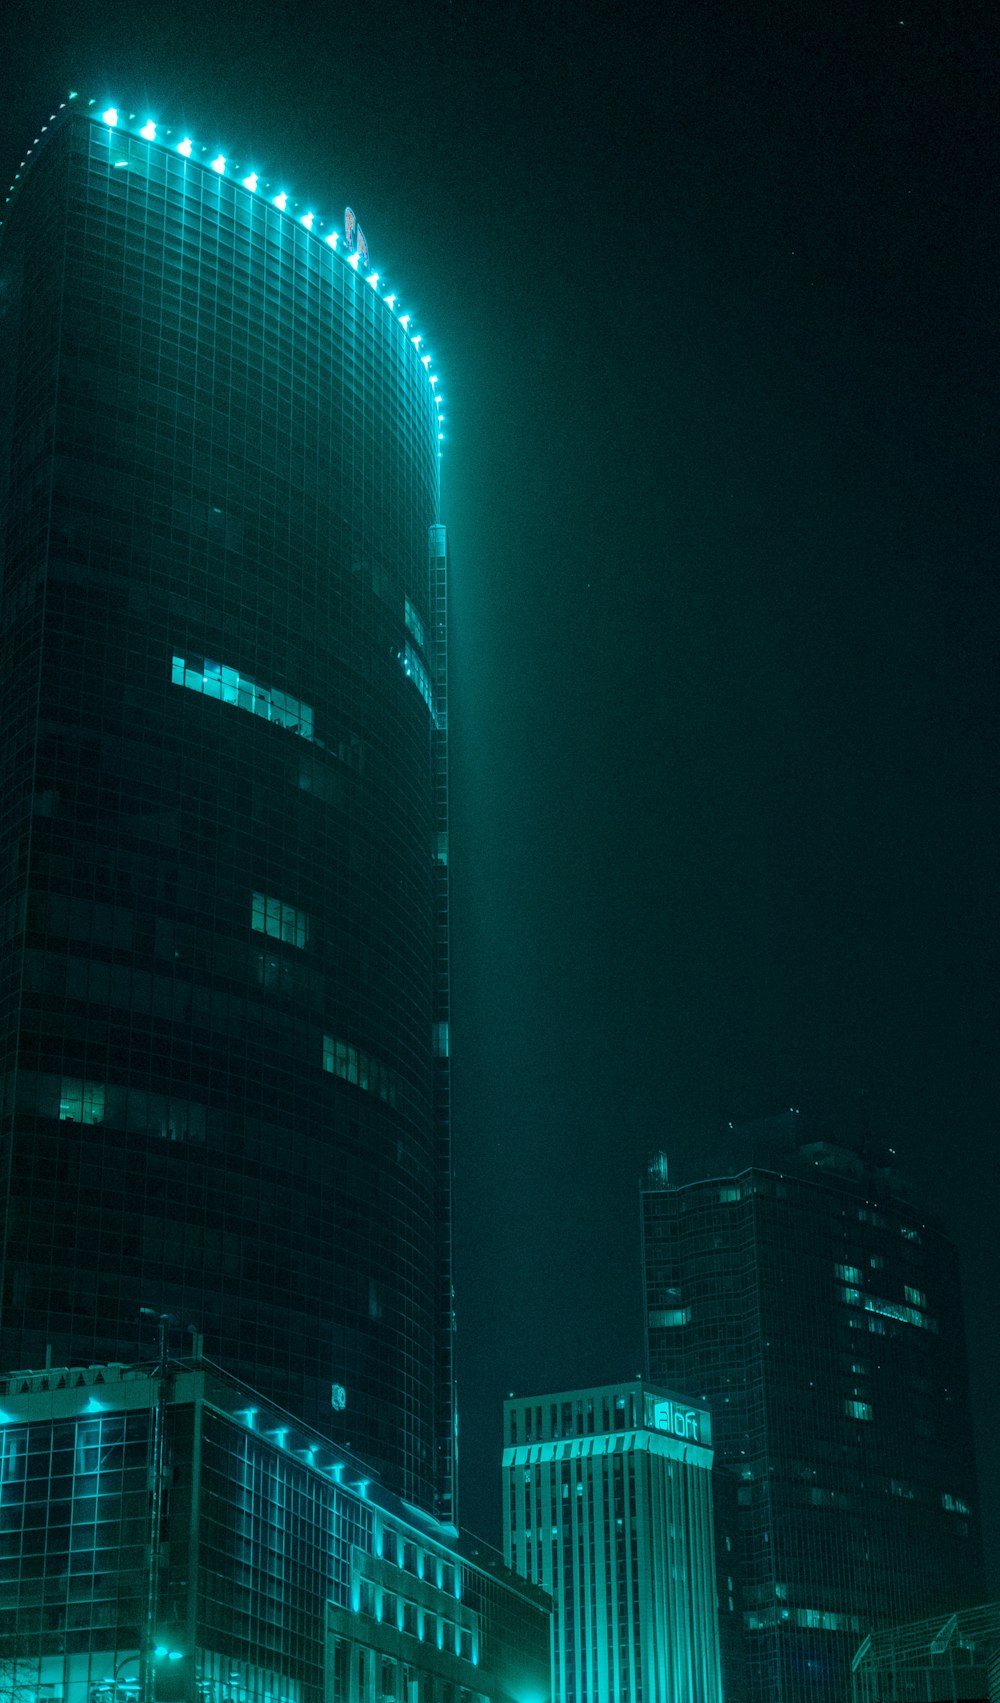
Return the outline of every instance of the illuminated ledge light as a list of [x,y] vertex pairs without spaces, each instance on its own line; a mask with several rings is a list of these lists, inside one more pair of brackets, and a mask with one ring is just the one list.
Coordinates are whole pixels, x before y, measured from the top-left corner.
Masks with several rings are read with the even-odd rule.
[[[360,274],[361,264],[369,269],[370,263],[367,245],[352,209],[347,209],[346,215],[348,226],[344,249],[339,249],[340,233],[333,230],[321,237],[328,247],[339,253],[355,271],[364,277],[378,296],[381,283],[381,275],[373,269]],[[122,114],[116,106],[110,105],[99,114],[102,123],[110,130],[124,128]],[[146,142],[159,142],[159,122],[149,117],[135,132]],[[186,133],[175,146],[177,153],[187,160],[195,160],[195,142]],[[219,176],[225,176],[230,163],[221,151],[214,159],[202,163]],[[239,181],[251,193],[256,193],[260,184],[259,173],[252,171]],[[316,215],[310,210],[299,216],[299,221],[308,232],[313,233],[317,224]],[[281,212],[289,211],[289,195],[283,190],[272,198],[272,204]],[[380,296],[390,312],[395,312],[398,300],[394,291]],[[397,318],[403,329],[409,332],[411,321],[410,314],[398,314]],[[415,348],[419,349],[424,339],[418,334],[413,334],[410,339]],[[421,356],[425,369],[431,364],[428,356]],[[28,149],[22,164],[23,169],[33,149]],[[76,91],[70,91],[68,101],[78,99]],[[430,379],[432,386],[438,381],[434,374]],[[95,102],[91,99],[87,104],[93,109]],[[19,171],[15,176],[15,184],[21,175]],[[58,110],[63,110],[67,103],[63,102]],[[52,113],[50,123],[58,114]],[[40,138],[36,138],[33,147],[37,145]]]

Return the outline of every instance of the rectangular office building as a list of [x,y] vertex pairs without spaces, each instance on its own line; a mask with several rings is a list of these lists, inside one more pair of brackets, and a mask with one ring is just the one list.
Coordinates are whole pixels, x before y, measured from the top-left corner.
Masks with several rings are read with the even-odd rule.
[[558,1703],[719,1703],[720,1686],[711,1489],[712,1443],[709,1411],[671,1393],[638,1381],[508,1401],[505,1405],[504,1536],[507,1562],[554,1597],[552,1698]]
[[549,1604],[543,1593],[509,1572],[498,1553],[396,1497],[359,1460],[205,1362],[53,1369],[0,1378],[0,1698],[18,1703],[528,1703],[549,1703]]

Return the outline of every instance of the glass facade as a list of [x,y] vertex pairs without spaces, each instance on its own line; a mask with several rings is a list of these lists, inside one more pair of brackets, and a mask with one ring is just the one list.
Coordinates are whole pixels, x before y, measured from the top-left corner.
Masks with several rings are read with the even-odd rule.
[[553,1595],[552,1694],[558,1703],[721,1703],[712,1510],[712,1431],[710,1414],[679,1397],[639,1382],[506,1401],[504,1408],[504,1543],[509,1564]]
[[548,1703],[549,1600],[506,1569],[496,1552],[460,1538],[380,1487],[358,1461],[208,1365],[172,1361],[159,1377],[152,1367],[60,1369],[0,1381],[0,1695],[28,1703],[285,1703]]
[[848,1695],[852,1653],[873,1628],[979,1601],[984,1593],[957,1256],[941,1228],[917,1213],[892,1173],[830,1143],[792,1144],[734,1174],[671,1188],[662,1162],[651,1167],[654,1183],[643,1192],[644,1269],[649,1373],[687,1389],[712,1405],[719,1472],[728,1470],[736,1484],[734,1595],[742,1619],[748,1695],[758,1703],[815,1703]]
[[[0,241],[1,724],[0,735],[0,1165],[3,1209],[0,1368],[138,1360],[151,1348],[142,1308],[201,1332],[211,1356],[313,1425],[337,1427],[403,1495],[453,1518],[454,1464],[448,1056],[447,858],[446,541],[438,516],[438,420],[432,382],[412,337],[375,288],[299,219],[196,157],[72,107],[50,129],[17,186]],[[343,1413],[331,1413],[331,1385],[347,1392]]]

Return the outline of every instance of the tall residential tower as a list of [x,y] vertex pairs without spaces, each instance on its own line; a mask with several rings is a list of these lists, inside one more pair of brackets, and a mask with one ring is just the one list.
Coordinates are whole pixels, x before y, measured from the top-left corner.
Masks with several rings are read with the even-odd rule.
[[448,1113],[445,540],[438,513],[439,401],[419,333],[372,271],[353,213],[337,232],[275,183],[147,117],[74,101],[59,109],[18,176],[0,240],[0,694],[0,1087],[0,1371],[135,1360],[153,1351],[156,1314],[202,1335],[206,1352],[240,1379],[373,1462],[392,1491],[451,1519],[454,1458]]

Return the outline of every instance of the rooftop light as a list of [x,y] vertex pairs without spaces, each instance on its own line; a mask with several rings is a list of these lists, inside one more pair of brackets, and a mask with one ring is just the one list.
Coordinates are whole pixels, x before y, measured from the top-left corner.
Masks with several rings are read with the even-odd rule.
[[102,115],[102,120],[108,127],[113,128],[117,126],[119,122],[119,114],[117,108],[113,107],[109,107]]
[[431,361],[431,357],[428,353],[421,357],[421,361],[427,370],[428,369]]
[[221,175],[224,175],[226,166],[226,160],[224,155],[220,153],[215,159],[210,162],[212,170]]
[[348,263],[356,272],[358,268],[360,257],[359,253],[355,251],[349,257]]
[[150,120],[140,129],[140,134],[142,138],[148,141],[154,141],[156,137],[156,125],[154,121]]
[[313,212],[309,211],[300,217],[300,222],[307,231],[312,231],[315,217]]
[[419,334],[412,337],[411,341],[415,348],[419,349],[422,339],[422,338]]
[[191,139],[185,136],[177,147],[177,152],[185,158],[189,158],[192,156],[193,146]]
[[404,329],[408,329],[411,317],[409,314],[400,315],[399,322]]
[[379,276],[377,272],[371,272],[368,276],[367,281],[373,288],[377,288],[379,280]]
[[332,231],[325,239],[326,243],[333,249],[336,249],[339,239],[340,232]]
[[287,207],[288,195],[283,191],[273,198],[273,205],[280,211],[285,211]]
[[256,192],[258,185],[258,174],[252,171],[249,175],[242,179],[242,186],[251,192]]
[[385,298],[386,305],[391,309],[395,307],[396,303],[396,297],[394,293]]

